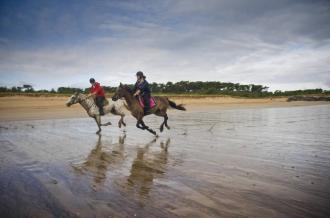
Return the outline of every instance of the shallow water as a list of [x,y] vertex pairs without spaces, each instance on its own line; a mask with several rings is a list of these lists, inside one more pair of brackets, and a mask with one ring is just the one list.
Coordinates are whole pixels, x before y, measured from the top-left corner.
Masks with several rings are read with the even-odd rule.
[[[221,109],[215,107],[185,112],[171,111],[169,117],[170,130],[166,130],[156,139],[150,134],[135,127],[133,118],[127,117],[128,127],[123,130],[116,127],[117,117],[106,118],[112,120],[113,126],[103,128],[102,136],[95,135],[96,127],[92,119],[87,118],[79,119],[0,122],[0,217],[329,217],[330,187],[330,105],[304,107],[273,108]],[[145,122],[153,128],[158,128],[162,118],[149,116]]]

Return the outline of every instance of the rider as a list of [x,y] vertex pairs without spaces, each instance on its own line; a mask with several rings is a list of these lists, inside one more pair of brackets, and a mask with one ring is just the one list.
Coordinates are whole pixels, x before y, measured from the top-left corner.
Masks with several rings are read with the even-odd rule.
[[92,86],[91,85],[90,91],[90,95],[89,93],[88,97],[95,96],[95,102],[99,109],[100,115],[104,115],[103,106],[105,105],[103,105],[105,98],[105,93],[103,87],[99,84],[101,83],[96,82],[94,78],[92,78],[89,80]]
[[135,83],[134,92],[134,96],[138,96],[139,95],[143,98],[144,104],[144,114],[146,114],[149,112],[150,108],[150,99],[151,93],[148,82],[146,81],[146,77],[141,70],[136,73],[137,78],[137,82]]

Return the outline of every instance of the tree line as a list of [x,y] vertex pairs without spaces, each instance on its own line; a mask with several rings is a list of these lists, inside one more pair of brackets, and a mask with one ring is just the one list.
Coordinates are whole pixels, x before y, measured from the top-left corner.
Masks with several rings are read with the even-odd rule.
[[[330,94],[330,91],[319,89],[321,88],[315,89],[298,90],[290,91],[282,91],[278,90],[274,92],[268,91],[269,87],[261,85],[249,84],[244,84],[225,82],[212,81],[206,82],[199,81],[195,82],[183,81],[178,82],[155,83],[150,83],[150,87],[153,93],[158,94],[168,94],[211,95],[226,95],[246,97],[257,97],[280,96],[305,95],[312,94]],[[71,94],[77,91],[85,93],[89,93],[89,88],[84,88],[60,87],[56,89],[48,90],[34,90],[31,85],[24,85],[21,87],[0,87],[0,92],[23,93],[48,93],[67,94]],[[114,93],[117,87],[103,86],[103,87],[107,93]],[[129,86],[133,87],[133,84],[129,84]]]

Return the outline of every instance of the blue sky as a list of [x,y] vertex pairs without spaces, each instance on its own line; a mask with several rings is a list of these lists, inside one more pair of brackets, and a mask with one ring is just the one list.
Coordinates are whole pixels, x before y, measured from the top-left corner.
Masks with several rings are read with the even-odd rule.
[[121,82],[133,83],[135,79],[135,72],[142,69],[150,82],[161,82],[187,80],[194,81],[225,81],[268,85],[273,90],[280,89],[284,90],[314,88],[330,89],[330,6],[330,1],[286,0],[271,1],[257,0],[231,0],[131,1],[91,1],[83,0],[61,1],[4,1],[0,0],[0,86],[14,86],[28,83],[39,89],[49,89],[61,86],[87,87],[89,78],[94,77],[104,85],[117,85]]

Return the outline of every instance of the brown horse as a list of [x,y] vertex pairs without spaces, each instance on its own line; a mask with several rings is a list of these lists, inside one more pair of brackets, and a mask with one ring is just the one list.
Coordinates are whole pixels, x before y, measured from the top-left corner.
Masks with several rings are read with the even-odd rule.
[[[142,130],[146,130],[155,135],[156,135],[156,132],[152,129],[145,125],[143,118],[145,116],[143,108],[141,107],[137,98],[133,96],[133,94],[131,90],[127,85],[122,85],[121,82],[119,87],[118,87],[116,92],[112,98],[113,101],[124,98],[126,100],[128,109],[131,113],[137,120],[137,122],[136,127],[142,129]],[[164,124],[168,130],[170,128],[167,123],[168,118],[167,114],[167,110],[169,107],[184,111],[186,110],[182,105],[178,105],[174,102],[170,100],[166,97],[155,96],[154,99],[156,103],[156,105],[150,110],[150,114],[154,114],[158,116],[164,117],[164,121],[163,122],[160,126],[160,131],[162,132],[164,128]]]

